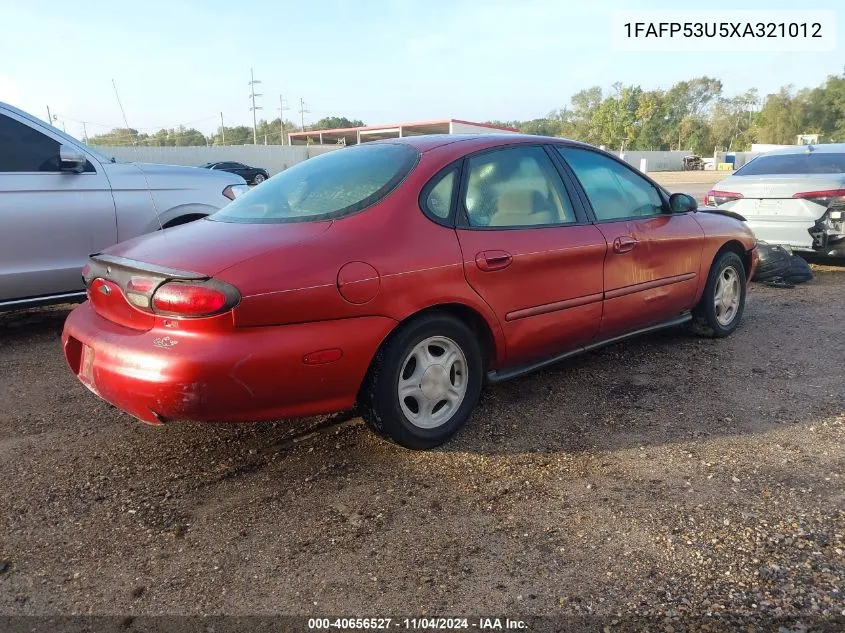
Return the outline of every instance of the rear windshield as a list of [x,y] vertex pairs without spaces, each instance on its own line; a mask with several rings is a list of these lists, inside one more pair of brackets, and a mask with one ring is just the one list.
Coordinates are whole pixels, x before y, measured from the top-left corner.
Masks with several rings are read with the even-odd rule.
[[820,153],[803,153],[762,156],[756,158],[735,172],[735,175],[744,176],[770,175],[809,174],[830,174],[845,173],[845,153]]
[[209,218],[213,220],[229,222],[266,223],[316,221],[341,217],[365,208],[379,201],[392,191],[416,164],[418,153],[410,146],[398,144],[373,144],[332,151],[307,160],[284,171],[232,202]]

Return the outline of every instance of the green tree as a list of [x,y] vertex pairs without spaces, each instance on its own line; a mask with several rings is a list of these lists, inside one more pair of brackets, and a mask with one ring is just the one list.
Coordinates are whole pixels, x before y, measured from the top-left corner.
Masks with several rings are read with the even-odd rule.
[[776,93],[767,95],[762,107],[753,123],[754,135],[759,143],[789,144],[794,143],[797,135],[806,130],[804,96],[792,94],[792,86],[785,86]]
[[138,130],[131,128],[115,128],[110,131],[102,134],[89,137],[88,142],[91,145],[116,146],[121,146],[132,145],[148,137],[147,135],[139,134]]
[[757,89],[753,88],[743,93],[727,98],[721,98],[712,106],[710,120],[711,136],[714,146],[711,150],[717,148],[724,151],[732,151],[748,150],[754,139],[753,126],[754,112],[757,107],[759,100]]
[[349,119],[345,117],[329,116],[321,119],[309,127],[313,130],[320,130],[344,128],[362,127],[365,125],[363,121],[355,119]]

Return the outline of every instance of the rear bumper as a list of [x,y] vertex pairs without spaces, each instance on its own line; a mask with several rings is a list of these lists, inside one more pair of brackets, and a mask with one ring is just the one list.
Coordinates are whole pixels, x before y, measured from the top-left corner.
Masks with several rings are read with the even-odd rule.
[[[63,349],[70,368],[88,388],[104,400],[143,421],[154,424],[169,420],[242,421],[304,416],[339,411],[352,407],[371,359],[383,339],[396,324],[393,320],[382,317],[366,317],[314,323],[199,333],[157,328],[144,332],[133,331],[102,318],[86,302],[74,310],[67,319],[62,336]],[[317,364],[306,364],[304,356],[326,349],[341,349],[340,358]]]
[[788,246],[795,249],[813,250],[813,241],[809,231],[815,226],[815,221],[797,221],[765,220],[751,217],[747,219],[747,223],[758,240],[774,245]]

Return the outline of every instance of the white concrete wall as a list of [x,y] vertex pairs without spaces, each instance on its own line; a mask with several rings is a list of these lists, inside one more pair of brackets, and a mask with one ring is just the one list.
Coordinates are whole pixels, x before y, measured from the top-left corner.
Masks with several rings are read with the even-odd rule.
[[194,166],[213,161],[235,161],[266,169],[271,176],[311,157],[341,148],[336,145],[317,146],[245,145],[241,146],[149,147],[114,146],[96,146],[97,150],[106,155],[115,157],[119,162],[142,162]]
[[509,134],[516,133],[506,130],[502,130],[479,125],[475,125],[458,122],[452,122],[452,134],[483,133],[494,133]]
[[[119,162],[145,162],[194,166],[213,161],[232,160],[267,169],[271,176],[297,163],[319,154],[340,149],[338,145],[300,145],[290,146],[268,145],[246,145],[242,146],[153,147],[97,146],[98,150],[108,156],[114,156]],[[690,155],[690,151],[625,151],[623,159],[639,170],[641,159],[646,158],[648,172],[679,171],[683,169],[683,156]],[[466,133],[491,132],[490,128],[454,123],[454,133]],[[736,152],[737,168],[758,153],[746,152]]]
[[[737,169],[741,167],[754,158],[767,152],[763,151],[751,151],[749,152],[731,152],[735,155],[734,164],[734,168]],[[717,152],[716,156],[719,162],[727,162],[726,160],[727,152]]]
[[751,150],[752,153],[762,153],[774,150],[779,149],[790,147],[794,147],[794,145],[770,144],[764,144],[752,143]]
[[683,157],[691,154],[691,151],[625,151],[620,156],[624,160],[639,170],[642,158],[647,160],[647,172],[670,171],[679,171],[683,170]]

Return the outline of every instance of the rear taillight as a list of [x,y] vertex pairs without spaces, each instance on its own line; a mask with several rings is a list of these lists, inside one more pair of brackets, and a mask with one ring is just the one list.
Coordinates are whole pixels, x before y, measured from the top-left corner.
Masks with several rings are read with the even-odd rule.
[[125,290],[125,296],[129,302],[138,307],[146,309],[150,307],[150,298],[157,282],[153,279],[140,276],[132,276],[127,283]]
[[829,210],[832,219],[841,219],[842,213],[845,209],[845,189],[839,189],[835,190],[829,190],[802,192],[794,194],[793,198],[804,199],[813,202],[822,206]]
[[727,202],[743,198],[742,194],[716,190],[709,190],[705,196],[704,200],[705,206],[719,206]]
[[223,195],[231,200],[233,200],[249,192],[249,186],[245,184],[228,185],[223,191]]
[[169,282],[162,285],[156,290],[152,298],[152,307],[155,312],[173,316],[196,317],[209,316],[223,312],[232,308],[238,301],[240,297],[237,291],[229,285],[214,281],[208,282]]

